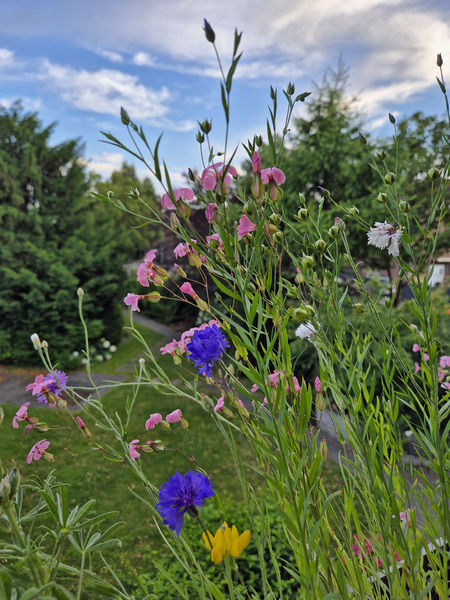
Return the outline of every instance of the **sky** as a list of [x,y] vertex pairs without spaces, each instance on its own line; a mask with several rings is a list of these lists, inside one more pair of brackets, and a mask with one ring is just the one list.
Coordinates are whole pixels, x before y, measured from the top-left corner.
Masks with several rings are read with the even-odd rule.
[[[246,157],[241,144],[266,131],[270,84],[280,92],[291,81],[297,93],[314,90],[313,82],[320,83],[327,68],[336,69],[340,58],[350,69],[349,94],[358,94],[357,107],[363,121],[363,131],[390,136],[388,113],[405,117],[419,110],[428,115],[444,115],[444,100],[436,82],[436,54],[442,53],[445,68],[450,65],[450,0],[230,0],[226,2],[193,0],[0,0],[0,104],[7,107],[20,98],[26,111],[36,112],[45,127],[57,121],[51,140],[53,144],[80,137],[84,145],[83,157],[89,169],[106,178],[126,160],[133,162],[125,153],[103,142],[100,131],[107,131],[127,142],[127,132],[120,119],[120,106],[126,109],[135,123],[142,125],[151,146],[163,131],[159,154],[165,160],[175,186],[183,184],[182,174],[189,169],[203,169],[196,137],[199,121],[213,119],[211,138],[215,151],[223,148],[225,127],[219,88],[219,72],[213,46],[206,41],[202,26],[205,17],[215,31],[217,47],[225,68],[229,66],[235,29],[243,32],[241,46],[243,53],[232,88],[229,148],[239,147],[235,160],[238,165]],[[297,117],[305,115],[307,101],[294,112]],[[135,162],[139,176],[147,176],[145,168]],[[280,98],[280,126],[283,105]]]

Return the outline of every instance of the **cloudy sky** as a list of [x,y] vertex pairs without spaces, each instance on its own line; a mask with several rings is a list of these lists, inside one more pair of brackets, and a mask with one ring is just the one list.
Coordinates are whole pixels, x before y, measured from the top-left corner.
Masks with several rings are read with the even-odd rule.
[[196,141],[197,121],[213,118],[213,145],[218,151],[223,143],[224,122],[221,110],[217,65],[212,46],[206,42],[202,29],[203,19],[207,18],[215,31],[217,46],[226,66],[231,55],[234,27],[243,32],[241,47],[244,53],[233,85],[231,144],[246,142],[255,133],[264,135],[270,84],[280,90],[292,80],[298,93],[313,90],[312,82],[320,82],[327,67],[336,68],[340,56],[349,67],[352,92],[359,93],[359,105],[367,131],[387,132],[387,114],[408,115],[417,110],[430,114],[444,114],[444,102],[436,82],[436,55],[441,52],[450,77],[450,0],[228,0],[224,2],[201,0],[0,0],[0,104],[7,106],[20,97],[26,110],[37,111],[44,125],[58,121],[52,142],[81,137],[85,144],[84,156],[92,170],[106,176],[127,157],[101,141],[100,129],[125,139],[125,130],[120,121],[119,108],[124,105],[134,121],[143,125],[149,140],[154,140],[164,131],[160,151],[177,183],[181,183],[180,174],[189,167],[200,169],[201,164]]

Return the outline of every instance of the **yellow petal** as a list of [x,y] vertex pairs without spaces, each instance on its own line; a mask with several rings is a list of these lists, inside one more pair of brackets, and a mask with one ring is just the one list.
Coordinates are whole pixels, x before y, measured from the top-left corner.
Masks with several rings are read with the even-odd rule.
[[232,538],[232,530],[228,528],[227,528],[223,534],[225,545],[226,550],[229,552],[231,551],[233,539]]
[[211,550],[214,544],[214,539],[212,535],[208,530],[205,535],[205,532],[202,533],[202,538],[204,542],[207,549],[210,550]]
[[233,525],[231,530],[232,538],[233,541],[239,537],[239,534],[237,529],[235,525]]
[[215,537],[215,547],[219,548],[223,557],[226,553],[226,547],[224,535],[223,530],[219,529]]
[[215,546],[212,550],[211,555],[211,559],[215,564],[219,564],[223,559],[224,554],[220,550],[219,546]]
[[240,551],[242,552],[248,545],[250,541],[251,537],[251,535],[250,530],[245,530],[247,531],[243,532],[239,538],[239,543]]

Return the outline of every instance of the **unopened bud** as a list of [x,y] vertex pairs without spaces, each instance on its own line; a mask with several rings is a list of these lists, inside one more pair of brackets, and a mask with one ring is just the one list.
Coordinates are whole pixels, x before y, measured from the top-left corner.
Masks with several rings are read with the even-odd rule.
[[10,499],[11,487],[7,477],[5,477],[0,480],[0,505],[2,504],[9,503]]
[[385,150],[384,149],[380,149],[377,153],[377,157],[381,160],[383,161],[387,158],[387,154]]
[[289,96],[292,96],[295,92],[295,85],[290,82],[289,82],[287,87],[286,92]]
[[209,23],[205,18],[204,21],[204,25],[203,30],[204,30],[207,41],[214,44],[215,40],[215,35],[214,31]]
[[172,229],[177,230],[179,226],[179,221],[177,216],[173,211],[170,215],[169,219],[170,225]]
[[271,85],[270,87],[270,97],[272,100],[276,100],[277,94],[276,88],[274,91],[274,89]]
[[320,186],[318,188],[324,197],[325,198],[330,199],[331,197],[331,195],[328,189],[324,188]]
[[275,243],[282,244],[283,242],[283,233],[279,230],[277,230],[274,235],[273,238],[275,242]]
[[122,107],[120,109],[120,114],[122,123],[127,126],[131,123],[131,120],[126,110]]
[[286,293],[288,297],[295,298],[297,297],[299,293],[298,289],[294,286],[290,284],[287,284],[287,289]]
[[364,145],[368,144],[367,143],[367,141],[365,137],[359,132],[358,134],[360,142]]
[[165,420],[162,420],[159,425],[162,429],[166,430],[170,430],[170,423]]
[[80,286],[77,291],[77,293],[78,297],[83,298],[84,296],[84,291]]
[[302,258],[302,266],[306,269],[312,268],[314,265],[315,264],[314,257],[309,255],[304,255]]
[[41,343],[39,337],[37,333],[35,333],[31,335],[30,338],[33,344],[35,350],[38,350],[42,348]]
[[378,202],[384,204],[388,201],[388,195],[385,193],[379,193],[377,197]]
[[319,453],[324,460],[327,459],[328,455],[328,451],[327,444],[325,439],[322,439],[320,443]]
[[316,394],[315,405],[317,410],[321,412],[323,412],[326,408],[326,402],[324,398],[323,393],[318,393]]
[[7,477],[8,482],[10,486],[10,490],[9,499],[12,500],[12,499],[17,492],[20,482],[20,475],[19,470],[15,467],[13,467],[13,468],[10,472]]
[[320,239],[315,242],[315,248],[318,253],[321,254],[324,252],[325,252],[327,244],[326,243],[323,239]]
[[182,417],[180,421],[180,425],[182,429],[189,429],[189,425],[187,420],[186,419]]
[[437,59],[436,63],[438,67],[441,67],[443,65],[443,61],[442,56],[439,52],[439,54],[437,54]]
[[305,208],[300,208],[297,214],[297,217],[302,221],[306,221],[309,217],[309,213],[307,209]]
[[395,124],[396,121],[394,116],[390,113],[388,115],[389,119],[392,124]]
[[390,185],[394,184],[397,178],[395,174],[392,172],[388,172],[384,177],[385,182],[389,185]]
[[404,214],[409,212],[411,207],[410,208],[410,204],[406,201],[402,200],[404,201],[400,201],[399,206],[399,208],[400,212]]
[[47,341],[45,340],[43,340],[42,343],[42,347],[43,349],[47,349],[48,347],[49,346]]
[[202,132],[207,135],[209,134],[212,128],[211,122],[205,119],[201,124],[199,121],[199,126]]
[[147,295],[147,299],[152,303],[157,303],[161,299],[161,295],[156,291],[154,291]]
[[356,314],[361,314],[363,313],[365,308],[364,304],[360,303],[355,303],[352,308],[353,308],[353,312]]
[[282,220],[280,215],[276,213],[272,213],[269,218],[270,222],[274,225],[277,226],[281,223],[281,219]]
[[440,177],[440,170],[435,167],[434,167],[430,169],[427,174],[428,179],[432,180],[432,181]]
[[251,202],[246,202],[244,205],[243,210],[244,214],[248,216],[252,215],[253,211]]
[[205,137],[203,133],[200,130],[197,134],[196,138],[197,142],[201,144],[205,141]]
[[197,295],[197,298],[195,298],[196,303],[199,309],[206,312],[208,309],[208,304],[203,300],[199,297]]
[[356,207],[352,207],[347,211],[350,216],[354,217],[358,217],[359,215],[359,209],[356,208]]
[[336,239],[339,235],[340,231],[338,227],[336,225],[332,225],[334,226],[330,227],[327,233],[331,239]]

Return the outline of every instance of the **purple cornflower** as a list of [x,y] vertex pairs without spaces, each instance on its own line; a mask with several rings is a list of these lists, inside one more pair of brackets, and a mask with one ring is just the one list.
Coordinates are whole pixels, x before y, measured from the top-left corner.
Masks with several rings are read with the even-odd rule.
[[201,367],[197,372],[199,375],[204,373],[207,377],[211,377],[212,373],[212,367],[215,361],[220,359],[223,353],[230,345],[222,333],[217,325],[213,325],[197,331],[193,335],[191,340],[187,345],[187,350],[189,354],[187,358],[195,363],[196,367]]
[[164,524],[168,525],[179,536],[183,526],[184,515],[187,511],[190,516],[194,517],[198,516],[198,507],[202,507],[205,499],[213,496],[215,492],[212,488],[212,484],[207,476],[192,470],[182,476],[177,471],[167,482],[162,485],[159,491],[159,502],[156,506],[162,516]]
[[[43,382],[48,382],[47,387],[46,385],[48,391],[55,396],[59,396],[66,387],[68,377],[65,372],[55,369],[53,373],[48,373]],[[46,402],[46,397],[42,394],[37,395],[37,399],[38,403],[42,403]]]

